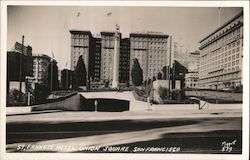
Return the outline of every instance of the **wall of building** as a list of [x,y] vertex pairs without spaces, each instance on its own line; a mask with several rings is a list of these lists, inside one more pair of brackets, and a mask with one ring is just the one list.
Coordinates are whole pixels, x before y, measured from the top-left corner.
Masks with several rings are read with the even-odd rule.
[[[133,66],[133,59],[137,58],[141,67],[143,71],[143,80],[145,80],[148,78],[152,79],[154,76],[157,77],[157,73],[162,71],[163,66],[167,66],[167,41],[168,35],[161,34],[145,33],[131,33],[130,36],[130,66]],[[131,73],[130,75],[130,81],[131,79]],[[130,68],[130,74],[131,72],[131,68]]]
[[130,42],[129,38],[124,38],[126,39],[122,39],[120,45],[121,46],[120,49],[120,57],[119,61],[120,59],[119,66],[119,82],[121,83],[125,83],[129,81],[129,77],[130,63]]
[[199,77],[198,76],[198,72],[189,72],[191,73],[187,73],[185,76],[185,88],[197,88],[198,86],[198,81]]
[[233,86],[237,86],[242,84],[242,64],[243,42],[243,12],[242,12],[223,25],[214,32],[200,41],[201,46],[200,47],[201,53],[199,73],[200,77],[199,82],[200,87],[204,88],[223,89],[228,88]]
[[93,77],[92,81],[100,81],[101,69],[101,38],[95,38],[95,46],[94,50],[95,54],[94,59],[94,79]]
[[34,82],[37,83],[41,84],[45,84],[49,83],[47,81],[47,76],[46,78],[48,66],[51,62],[50,63],[51,58],[46,55],[36,55],[38,56],[33,56],[33,72]]

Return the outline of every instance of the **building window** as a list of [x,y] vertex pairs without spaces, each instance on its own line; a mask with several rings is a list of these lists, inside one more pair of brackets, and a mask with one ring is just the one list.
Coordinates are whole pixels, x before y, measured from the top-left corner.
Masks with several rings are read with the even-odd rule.
[[240,48],[238,46],[236,51],[239,52]]

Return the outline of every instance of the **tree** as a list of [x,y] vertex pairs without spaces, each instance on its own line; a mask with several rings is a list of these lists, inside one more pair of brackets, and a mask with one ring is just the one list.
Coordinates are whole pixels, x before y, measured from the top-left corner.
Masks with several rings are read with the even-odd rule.
[[167,96],[168,88],[162,87],[160,86],[158,89],[158,93],[160,98],[162,99],[160,100],[167,99]]
[[152,82],[153,80],[153,82],[156,81],[156,77],[154,75],[153,78]]
[[133,60],[133,64],[131,74],[132,81],[133,85],[138,86],[140,86],[142,84],[143,78],[143,72],[141,68],[137,58],[136,58],[134,59]]
[[162,80],[162,73],[160,72],[158,72],[157,77],[158,80]]
[[87,74],[85,65],[83,60],[82,55],[78,58],[78,60],[75,70],[74,74],[75,84],[78,86],[86,86],[86,82],[87,80],[86,76]]
[[69,89],[71,84],[72,84],[72,71],[67,69],[63,69],[61,73],[61,78],[62,88],[65,89]]
[[167,77],[167,75],[166,77],[167,73],[167,66],[165,66],[162,68],[163,78],[165,81]]
[[[59,88],[58,73],[58,69],[57,62],[54,60],[48,65],[47,70],[47,74],[48,86],[50,89],[51,90],[57,90]],[[51,65],[52,67],[52,73],[51,70]],[[52,79],[51,77],[52,75]]]

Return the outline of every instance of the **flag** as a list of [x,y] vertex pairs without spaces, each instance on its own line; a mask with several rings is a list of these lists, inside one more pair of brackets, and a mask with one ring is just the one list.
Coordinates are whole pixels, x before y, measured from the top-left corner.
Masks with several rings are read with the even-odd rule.
[[108,12],[107,15],[107,16],[111,16],[112,14],[112,12]]

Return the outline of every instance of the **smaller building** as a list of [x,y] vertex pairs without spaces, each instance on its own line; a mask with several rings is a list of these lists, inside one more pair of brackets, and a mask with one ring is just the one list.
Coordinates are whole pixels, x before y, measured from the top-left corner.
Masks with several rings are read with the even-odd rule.
[[194,51],[196,52],[190,52],[188,55],[188,59],[189,63],[188,64],[188,68],[189,72],[198,72],[200,57],[200,52],[198,51]]
[[185,77],[185,87],[188,88],[197,88],[199,76],[198,78],[198,72],[190,72],[186,74]]
[[49,56],[42,54],[38,54],[33,56],[33,69],[34,83],[42,84],[46,84],[48,83],[47,81],[47,77],[46,79],[48,65],[51,63],[51,58]]

